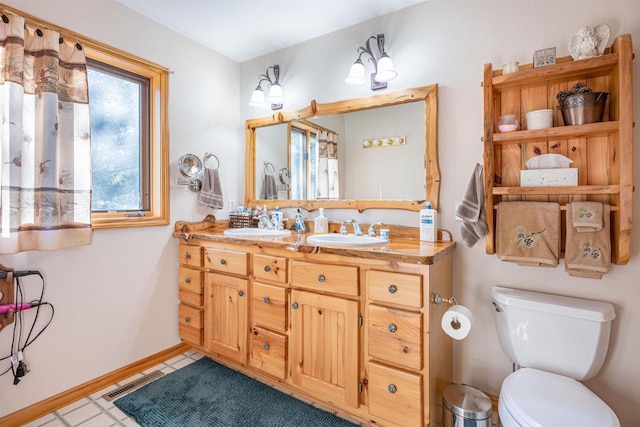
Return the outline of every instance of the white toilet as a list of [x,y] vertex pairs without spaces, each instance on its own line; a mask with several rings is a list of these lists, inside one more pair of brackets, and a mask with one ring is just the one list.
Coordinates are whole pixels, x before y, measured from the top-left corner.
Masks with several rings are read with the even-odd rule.
[[607,405],[580,382],[596,375],[603,364],[608,348],[611,322],[615,317],[614,307],[608,303],[512,289],[494,286],[491,291],[499,340],[504,351],[520,368],[506,378],[502,385],[499,398],[499,417],[504,427],[572,427],[619,427],[620,423],[615,414]]

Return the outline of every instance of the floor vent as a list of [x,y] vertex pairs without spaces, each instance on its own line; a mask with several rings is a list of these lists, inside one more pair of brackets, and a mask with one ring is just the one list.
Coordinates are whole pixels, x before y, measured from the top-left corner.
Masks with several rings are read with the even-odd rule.
[[161,370],[156,370],[140,378],[134,380],[107,393],[101,396],[106,400],[109,401],[115,400],[114,399],[141,387],[165,375]]

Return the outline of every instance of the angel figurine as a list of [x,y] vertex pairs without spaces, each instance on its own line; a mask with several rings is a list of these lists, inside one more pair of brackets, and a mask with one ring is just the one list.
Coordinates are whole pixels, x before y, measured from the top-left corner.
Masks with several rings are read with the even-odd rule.
[[569,50],[571,55],[574,60],[584,59],[602,55],[610,36],[610,30],[607,24],[599,24],[592,29],[587,26],[582,26],[572,38],[569,45]]

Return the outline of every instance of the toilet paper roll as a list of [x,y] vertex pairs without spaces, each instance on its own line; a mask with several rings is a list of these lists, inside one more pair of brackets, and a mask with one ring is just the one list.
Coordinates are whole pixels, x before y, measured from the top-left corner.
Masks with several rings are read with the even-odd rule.
[[444,314],[442,318],[441,325],[442,329],[451,337],[457,340],[463,340],[469,333],[474,321],[473,313],[467,308],[461,305],[452,305]]

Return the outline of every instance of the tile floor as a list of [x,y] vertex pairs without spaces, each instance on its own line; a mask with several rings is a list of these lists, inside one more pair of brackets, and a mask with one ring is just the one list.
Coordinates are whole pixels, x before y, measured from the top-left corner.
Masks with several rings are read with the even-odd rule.
[[104,389],[44,416],[25,425],[25,427],[74,427],[78,426],[87,427],[135,427],[139,425],[116,407],[112,401],[107,401],[100,396],[141,376],[156,370],[160,370],[166,374],[170,373],[187,365],[203,357],[201,353],[194,351],[189,351],[180,355]]

